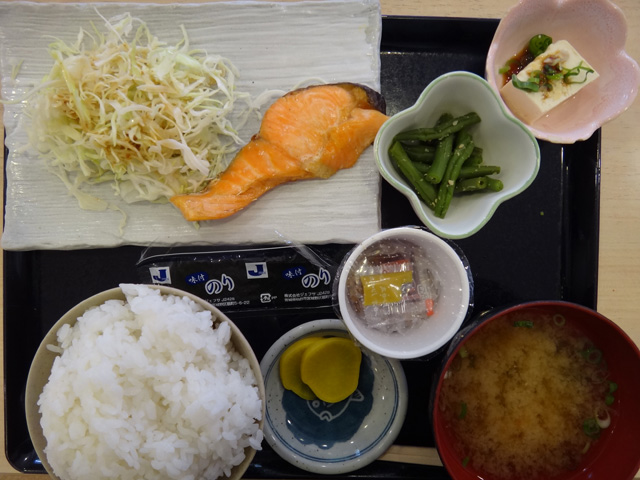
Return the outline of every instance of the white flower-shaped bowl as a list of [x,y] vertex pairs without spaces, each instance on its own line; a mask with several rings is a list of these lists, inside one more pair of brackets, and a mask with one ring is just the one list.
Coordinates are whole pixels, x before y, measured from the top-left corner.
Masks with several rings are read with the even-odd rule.
[[601,126],[624,112],[636,98],[640,81],[640,69],[637,62],[624,51],[627,34],[627,26],[624,14],[615,4],[608,0],[521,0],[513,6],[499,24],[488,52],[486,63],[486,79],[498,93],[503,84],[503,77],[499,70],[505,62],[524,48],[531,37],[538,34],[548,35],[555,41],[566,40],[577,50],[598,73],[600,77],[544,116],[527,126],[537,138],[555,143],[571,144],[588,138]]
[[[444,238],[457,239],[469,237],[481,229],[491,218],[500,204],[524,191],[534,180],[540,167],[540,150],[536,139],[523,123],[510,114],[497,94],[483,78],[470,72],[457,71],[442,75],[429,84],[413,106],[394,115],[383,124],[374,142],[374,152],[376,163],[383,178],[408,198],[417,216],[432,232]],[[396,168],[389,154],[389,150],[397,133],[417,128],[433,126],[441,114],[448,112],[455,116],[463,115],[474,110],[481,118],[481,122],[473,126],[471,131],[475,145],[483,149],[484,164],[501,166],[501,173],[493,176],[503,181],[504,187],[500,192],[486,192],[454,196],[444,219],[436,217],[433,211],[422,201],[410,184]]]

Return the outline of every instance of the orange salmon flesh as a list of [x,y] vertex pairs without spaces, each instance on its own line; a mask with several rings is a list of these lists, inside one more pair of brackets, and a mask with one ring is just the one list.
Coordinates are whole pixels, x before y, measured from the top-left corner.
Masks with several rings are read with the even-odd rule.
[[371,145],[379,129],[386,120],[384,101],[381,95],[367,87],[349,83],[313,86],[293,91],[276,100],[266,111],[258,134],[253,136],[250,142],[240,150],[225,171],[210,182],[202,192],[172,196],[171,201],[188,221],[198,221],[220,219],[230,216],[246,207],[266,192],[282,183],[311,178],[328,178],[339,170],[352,167],[366,148]]

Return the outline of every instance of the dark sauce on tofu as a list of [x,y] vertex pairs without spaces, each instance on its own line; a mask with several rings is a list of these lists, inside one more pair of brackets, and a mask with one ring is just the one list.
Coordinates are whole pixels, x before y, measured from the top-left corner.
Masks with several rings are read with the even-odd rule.
[[513,75],[516,75],[535,59],[535,57],[531,52],[528,45],[519,52],[519,53],[512,57],[507,63],[504,70],[502,70],[503,74],[503,86],[507,84],[511,79]]
[[[510,59],[500,71],[503,75],[503,86],[512,80],[513,75],[516,75],[528,65],[537,57],[546,51],[547,47],[554,41],[551,37],[545,34],[537,34],[530,38],[529,42],[527,44],[520,52]],[[546,80],[544,84],[549,84]]]

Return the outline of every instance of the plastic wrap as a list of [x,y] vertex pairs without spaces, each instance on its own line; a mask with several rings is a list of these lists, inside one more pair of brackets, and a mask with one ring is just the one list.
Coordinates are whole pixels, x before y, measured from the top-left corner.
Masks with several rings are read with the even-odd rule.
[[438,296],[440,287],[438,279],[430,269],[428,260],[424,252],[413,243],[395,240],[377,242],[366,249],[356,260],[352,268],[348,273],[347,286],[348,297],[354,308],[368,327],[389,333],[394,332],[404,333],[432,315],[437,307]]
[[[376,334],[362,334],[376,339],[374,344],[384,338],[407,337],[422,329],[425,323],[433,322],[446,330],[447,318],[454,319],[461,307],[467,312],[466,317],[473,311],[474,299],[474,283],[467,259],[462,250],[451,240],[437,238],[447,246],[432,251],[408,232],[429,231],[422,227],[408,226],[400,229],[388,229],[353,248],[344,258],[338,270],[338,278],[334,285],[334,305],[339,304],[335,311],[340,317],[349,316],[348,325],[352,322]],[[447,260],[446,249],[452,250],[453,258],[458,258],[465,272],[469,298],[462,306],[453,301],[450,283],[456,279],[454,264]],[[403,229],[407,232],[393,234]],[[387,334],[395,334],[388,337],[380,337]],[[436,258],[442,254],[441,259]]]
[[226,313],[241,312],[254,312],[263,310],[282,311],[333,307],[332,287],[337,270],[345,254],[352,248],[351,244],[336,244],[309,246],[288,242],[281,246],[252,247],[224,250],[207,249],[198,251],[181,249],[150,248],[145,251],[137,265],[137,273],[141,282],[146,283],[169,285],[197,295]]

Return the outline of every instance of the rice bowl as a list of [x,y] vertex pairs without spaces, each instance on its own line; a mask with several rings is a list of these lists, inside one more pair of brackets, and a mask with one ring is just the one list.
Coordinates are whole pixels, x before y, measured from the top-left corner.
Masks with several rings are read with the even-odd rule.
[[123,285],[83,302],[69,312],[53,327],[40,346],[29,373],[26,398],[27,422],[36,452],[49,473],[60,479],[113,478],[121,479],[150,478],[213,479],[224,476],[234,478],[242,476],[255,452],[261,446],[264,388],[257,359],[237,327],[207,302],[175,289],[138,285]]

